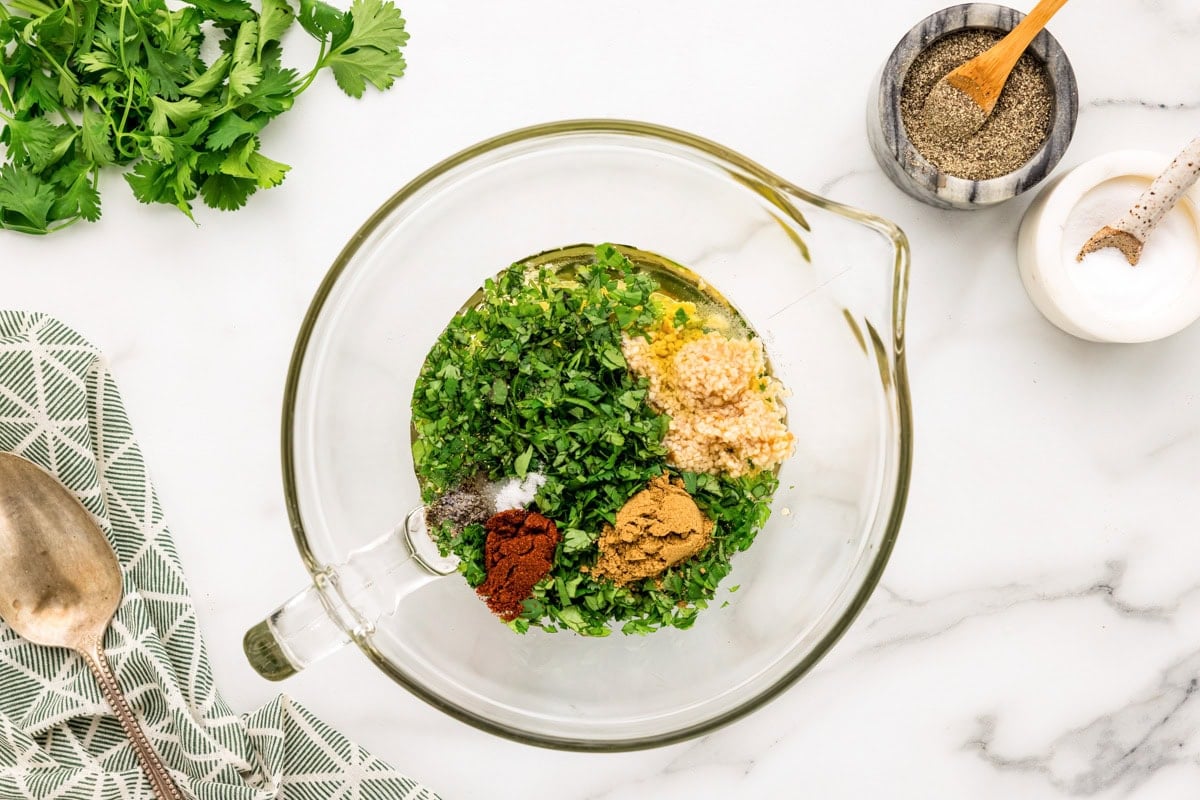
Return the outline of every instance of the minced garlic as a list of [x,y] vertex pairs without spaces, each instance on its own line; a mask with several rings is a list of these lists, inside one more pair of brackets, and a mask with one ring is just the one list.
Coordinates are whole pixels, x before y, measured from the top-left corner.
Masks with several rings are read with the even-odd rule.
[[670,315],[664,315],[663,326],[651,333],[650,341],[640,337],[626,337],[623,343],[624,355],[632,370],[649,381],[650,404],[672,418],[664,443],[668,449],[668,461],[677,468],[694,472],[723,473],[736,477],[758,470],[775,468],[793,452],[794,440],[784,421],[783,386],[766,372],[765,357],[760,339],[737,339],[690,324],[676,327]]

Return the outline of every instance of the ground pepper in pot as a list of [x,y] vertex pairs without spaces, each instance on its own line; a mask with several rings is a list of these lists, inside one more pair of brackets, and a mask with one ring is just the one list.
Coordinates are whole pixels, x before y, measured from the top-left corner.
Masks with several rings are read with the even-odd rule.
[[[953,117],[964,110],[951,104],[935,102],[944,97],[938,93],[931,95],[940,80],[957,67],[987,50],[1003,37],[999,32],[983,29],[970,29],[951,34],[933,43],[914,60],[905,77],[901,93],[901,118],[909,139],[924,158],[945,174],[978,181],[1000,177],[1018,170],[1032,158],[1046,141],[1052,126],[1054,110],[1054,93],[1045,64],[1028,51],[1018,60],[990,116],[973,135],[962,137]],[[954,92],[947,95],[965,99],[961,93]]]

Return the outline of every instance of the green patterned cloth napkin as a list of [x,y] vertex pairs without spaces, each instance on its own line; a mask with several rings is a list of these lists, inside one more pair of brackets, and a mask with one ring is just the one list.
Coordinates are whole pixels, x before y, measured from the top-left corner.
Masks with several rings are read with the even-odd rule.
[[[125,597],[105,639],[106,652],[141,724],[184,792],[199,800],[428,800],[436,795],[352,743],[285,696],[248,715],[236,715],[217,693],[184,575],[115,383],[101,354],[83,338],[54,319],[38,314],[0,312],[0,449],[29,458],[55,473],[100,521],[122,564]],[[49,798],[56,800],[123,800],[154,797],[116,718],[112,716],[83,660],[70,651],[32,646],[0,622],[0,799]]]

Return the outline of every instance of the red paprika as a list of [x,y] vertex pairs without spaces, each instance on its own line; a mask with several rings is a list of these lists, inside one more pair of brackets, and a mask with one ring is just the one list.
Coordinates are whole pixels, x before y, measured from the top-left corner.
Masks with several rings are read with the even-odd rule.
[[504,621],[511,621],[522,613],[524,600],[530,597],[534,586],[548,574],[552,567],[555,550],[561,537],[554,522],[541,514],[523,509],[511,509],[499,513],[486,520],[485,563],[486,581],[475,590],[480,596],[486,598],[488,607]]

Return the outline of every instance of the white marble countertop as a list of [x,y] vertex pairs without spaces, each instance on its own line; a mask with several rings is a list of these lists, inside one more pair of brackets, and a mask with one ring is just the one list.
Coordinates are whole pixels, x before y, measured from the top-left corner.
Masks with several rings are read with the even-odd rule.
[[[139,207],[116,175],[107,175],[104,221],[40,240],[0,234],[0,306],[49,311],[80,330],[110,354],[187,569],[219,683],[235,708],[249,710],[284,689],[365,745],[451,798],[653,798],[753,797],[1022,798],[1195,796],[1200,780],[1200,491],[1200,325],[1156,345],[1086,345],[1049,326],[1026,299],[1014,262],[1014,237],[1029,196],[987,212],[943,212],[918,204],[888,183],[870,156],[863,129],[867,85],[899,36],[938,5],[916,0],[819,7],[782,0],[575,3],[403,0],[410,28],[409,73],[392,91],[357,103],[341,96],[327,76],[265,135],[265,151],[295,167],[285,183],[231,216],[201,210],[197,228],[173,210]],[[390,193],[437,160],[489,135],[534,122],[580,116],[634,117],[694,131],[734,148],[804,186],[888,217],[907,231],[914,249],[908,344],[918,443],[907,519],[884,582],[850,633],[808,677],[762,711],[704,739],[646,752],[608,756],[559,753],[525,747],[475,731],[409,695],[348,649],[279,687],[256,677],[241,654],[241,633],[306,580],[287,527],[278,461],[281,394],[292,342],[313,291],[346,238]],[[1173,152],[1200,130],[1200,20],[1193,0],[1091,0],[1066,7],[1051,26],[1075,65],[1082,97],[1078,131],[1060,170],[1111,149],[1133,147]]]

